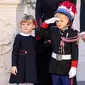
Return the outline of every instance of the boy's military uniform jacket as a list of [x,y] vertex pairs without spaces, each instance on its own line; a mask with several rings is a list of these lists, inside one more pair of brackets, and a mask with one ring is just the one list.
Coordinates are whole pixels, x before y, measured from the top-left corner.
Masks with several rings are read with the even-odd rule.
[[76,38],[74,37],[78,35],[78,33],[73,29],[69,28],[63,31],[56,27],[53,28],[52,27],[50,31],[52,32],[51,41],[52,39],[52,55],[49,68],[49,72],[55,74],[64,75],[68,75],[69,69],[70,71],[72,61],[78,60],[78,42],[67,42],[63,41],[62,43],[62,37],[69,38]]

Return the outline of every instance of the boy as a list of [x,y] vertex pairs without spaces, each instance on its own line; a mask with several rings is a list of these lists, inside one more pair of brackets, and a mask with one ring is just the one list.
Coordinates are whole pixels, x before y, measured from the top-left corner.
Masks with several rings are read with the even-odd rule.
[[48,26],[48,24],[53,23],[56,21],[56,27],[51,28],[49,32],[51,32],[52,36],[51,35],[52,51],[52,56],[50,61],[49,70],[49,71],[52,75],[52,77],[53,85],[69,85],[73,83],[71,82],[70,84],[70,79],[72,82],[72,79],[76,76],[76,72],[78,61],[78,44],[77,39],[78,41],[78,35],[77,31],[76,31],[73,29],[71,29],[71,25],[73,21],[75,13],[76,13],[76,8],[74,4],[68,1],[64,1],[66,2],[61,3],[55,13],[55,17],[47,20],[41,25],[43,29],[44,28],[47,28]]

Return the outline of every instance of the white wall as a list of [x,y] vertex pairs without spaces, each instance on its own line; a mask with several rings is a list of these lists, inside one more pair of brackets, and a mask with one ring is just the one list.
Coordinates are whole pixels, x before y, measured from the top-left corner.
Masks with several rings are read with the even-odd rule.
[[79,63],[77,73],[78,71],[77,76],[77,80],[80,81],[85,81],[85,42],[84,42],[81,40],[80,39],[79,46]]

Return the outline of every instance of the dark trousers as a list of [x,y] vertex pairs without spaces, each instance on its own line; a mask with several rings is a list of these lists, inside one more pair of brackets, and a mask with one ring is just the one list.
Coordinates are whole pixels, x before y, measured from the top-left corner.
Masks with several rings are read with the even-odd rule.
[[77,77],[75,77],[71,79],[69,79],[69,76],[62,76],[56,75],[52,75],[52,77],[53,85],[77,85],[76,78]]
[[62,76],[52,75],[52,77],[53,85],[70,85],[70,80],[68,76]]

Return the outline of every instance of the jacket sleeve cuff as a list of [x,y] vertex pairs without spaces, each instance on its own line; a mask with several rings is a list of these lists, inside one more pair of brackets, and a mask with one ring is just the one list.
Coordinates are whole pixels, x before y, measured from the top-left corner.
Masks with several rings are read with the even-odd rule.
[[45,29],[49,28],[48,27],[48,24],[44,22],[45,23],[42,23],[41,27]]
[[12,63],[12,66],[18,66],[14,63]]
[[76,67],[77,69],[78,64],[78,60],[73,60],[75,61],[72,61],[71,67]]

